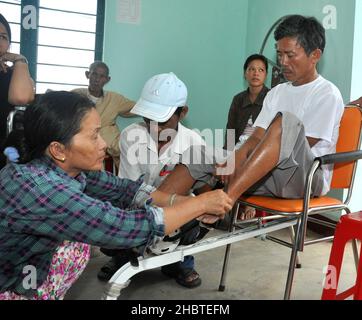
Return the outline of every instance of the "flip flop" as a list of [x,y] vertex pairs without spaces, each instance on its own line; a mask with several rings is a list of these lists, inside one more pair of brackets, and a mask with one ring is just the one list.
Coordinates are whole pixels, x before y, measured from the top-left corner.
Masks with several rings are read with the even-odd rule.
[[180,265],[176,265],[178,266],[165,266],[161,268],[161,272],[165,275],[171,278],[174,278],[178,284],[187,288],[195,288],[201,285],[202,282],[200,276],[196,271],[195,269],[191,268],[181,268]]

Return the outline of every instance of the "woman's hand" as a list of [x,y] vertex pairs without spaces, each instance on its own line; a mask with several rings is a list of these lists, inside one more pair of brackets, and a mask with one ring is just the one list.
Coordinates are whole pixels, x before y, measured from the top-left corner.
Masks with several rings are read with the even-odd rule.
[[213,215],[205,214],[196,219],[197,220],[205,224],[213,224],[219,220],[223,219],[224,217],[217,216]]
[[32,102],[35,96],[35,84],[30,75],[28,65],[26,58],[22,55],[9,52],[6,52],[0,56],[0,70],[6,73],[10,67],[5,62],[9,62],[13,63],[12,74],[10,83],[8,91],[8,102],[13,105],[25,105]]
[[212,191],[200,195],[199,197],[204,197],[205,199],[206,211],[207,213],[197,218],[197,220],[203,223],[208,224],[212,224],[220,219],[224,219],[226,213],[227,213],[232,209],[233,203],[232,201],[226,193],[220,189]]
[[[168,234],[191,220],[199,217],[202,222],[205,218],[205,223],[214,223],[209,220],[215,221],[224,218],[224,215],[231,210],[233,203],[229,196],[221,189],[216,190],[204,193],[196,197],[188,197],[179,201],[172,206],[167,205],[163,208],[164,214],[165,234]],[[158,191],[151,194],[152,198],[156,197],[156,203],[161,204],[160,198],[162,198],[162,192]],[[208,213],[208,218],[202,216]]]
[[6,57],[7,53],[2,54],[4,55],[0,55],[0,72],[6,73],[8,68],[8,66],[6,64],[7,60],[8,61]]
[[214,215],[223,216],[232,209],[233,203],[233,202],[229,196],[223,191],[221,189],[217,189],[217,190],[212,191],[202,194],[197,197],[198,198],[203,201],[204,208],[204,212],[208,214]]
[[23,60],[26,61],[25,57],[19,54],[9,53],[11,52],[7,52],[0,56],[0,69],[1,71],[6,73],[8,68],[8,66],[6,63],[6,62],[10,62],[14,63],[14,61],[25,59]]

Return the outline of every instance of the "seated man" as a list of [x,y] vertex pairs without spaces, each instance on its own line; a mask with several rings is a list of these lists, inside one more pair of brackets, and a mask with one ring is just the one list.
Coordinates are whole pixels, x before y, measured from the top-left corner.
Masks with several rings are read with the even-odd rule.
[[[288,82],[278,85],[269,92],[264,101],[262,110],[254,125],[256,129],[249,139],[236,151],[229,156],[226,164],[216,165],[216,173],[222,182],[227,183],[227,192],[234,202],[244,193],[271,196],[285,198],[303,198],[306,175],[315,157],[335,152],[339,129],[339,125],[344,109],[342,97],[337,87],[317,73],[317,66],[325,47],[325,31],[322,25],[314,18],[309,18],[298,15],[292,15],[283,20],[276,29],[275,36],[277,52],[283,73]],[[210,184],[214,183],[215,165],[207,165],[189,164],[181,162],[161,186],[159,190],[172,190],[181,194],[186,192],[197,180]],[[328,165],[318,169],[314,178],[312,186],[313,197],[323,195],[328,192],[332,176],[332,167]],[[200,155],[194,150],[188,152],[195,157],[208,155],[210,152],[204,149]],[[235,168],[231,168],[231,174],[224,172],[233,161],[235,159]],[[226,161],[213,156],[213,163]]]
[[109,91],[105,91],[103,88],[111,79],[108,66],[104,62],[96,61],[90,65],[89,70],[84,73],[89,81],[89,87],[72,90],[87,97],[96,104],[96,108],[101,117],[102,127],[100,133],[102,137],[107,143],[107,155],[112,157],[117,169],[119,165],[119,157],[120,153],[119,148],[119,139],[120,133],[116,123],[116,120],[119,115],[127,117],[132,116],[129,112],[136,103],[117,93]]
[[[119,177],[136,181],[142,176],[144,182],[157,188],[180,160],[184,152],[192,145],[204,145],[202,138],[195,132],[183,126],[180,122],[186,115],[188,111],[187,102],[187,89],[184,83],[176,77],[173,73],[157,75],[148,80],[142,92],[141,97],[131,112],[142,117],[144,122],[132,124],[122,131],[120,139],[120,164]],[[167,275],[176,279],[179,284],[188,288],[193,288],[201,285],[201,279],[199,275],[194,269],[194,257],[186,256],[183,262],[179,262],[162,267],[162,272]],[[121,267],[125,260],[121,253],[111,258],[110,262],[106,264],[98,274],[98,279],[107,280]]]

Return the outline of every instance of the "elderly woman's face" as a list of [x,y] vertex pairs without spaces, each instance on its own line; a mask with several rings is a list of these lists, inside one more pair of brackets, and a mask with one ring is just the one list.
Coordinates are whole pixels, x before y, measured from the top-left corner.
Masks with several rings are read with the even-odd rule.
[[101,121],[98,113],[94,108],[86,114],[81,123],[81,131],[74,136],[70,145],[65,152],[66,157],[65,166],[66,166],[65,170],[72,176],[78,175],[80,171],[95,171],[103,169],[103,163],[106,152],[106,143],[100,135]]
[[10,45],[9,38],[8,34],[4,25],[0,23],[0,56],[7,52],[9,48]]

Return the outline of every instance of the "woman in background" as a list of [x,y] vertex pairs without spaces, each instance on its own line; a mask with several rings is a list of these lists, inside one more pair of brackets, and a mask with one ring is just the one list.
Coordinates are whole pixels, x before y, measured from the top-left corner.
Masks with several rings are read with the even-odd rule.
[[227,141],[227,134],[225,140],[224,149],[232,150],[238,141],[243,142],[250,136],[253,131],[252,127],[261,110],[264,99],[269,90],[265,85],[268,69],[268,62],[264,55],[254,54],[247,58],[244,64],[244,76],[248,84],[247,90],[241,92],[234,96],[232,103],[230,107],[226,129],[235,129],[235,139],[232,141]]
[[[224,149],[233,150],[234,146],[237,149],[250,137],[254,130],[253,125],[262,108],[264,99],[270,89],[264,85],[267,77],[268,67],[268,62],[265,56],[258,54],[253,54],[247,58],[244,64],[244,76],[248,84],[247,90],[241,92],[234,97],[229,111],[226,129],[235,129],[235,136],[228,137],[226,133]],[[249,207],[243,208],[241,206],[239,215],[240,219],[249,219],[254,217],[256,213],[254,208]]]
[[[0,155],[0,170],[6,163],[6,159],[2,156],[4,142],[6,137],[7,123],[7,118],[10,112],[14,110],[14,106],[19,105],[25,105],[33,101],[34,95],[33,81],[30,76],[27,61],[25,57],[21,55],[9,52],[11,41],[11,30],[9,24],[3,15],[0,14]],[[12,63],[10,68],[7,63]]]

